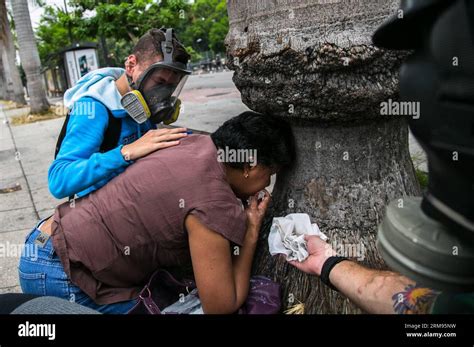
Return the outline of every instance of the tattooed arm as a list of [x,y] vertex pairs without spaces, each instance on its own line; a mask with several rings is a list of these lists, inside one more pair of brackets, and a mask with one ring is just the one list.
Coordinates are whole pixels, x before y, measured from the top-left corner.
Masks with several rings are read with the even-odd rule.
[[[386,314],[394,313],[405,314],[417,314],[430,313],[434,302],[440,293],[430,289],[418,286],[415,282],[397,273],[392,272],[369,269],[351,261],[342,261],[333,267],[329,275],[330,282],[344,295],[365,311],[369,313]],[[311,236],[306,238],[308,251],[310,255],[304,262],[289,262],[294,266],[307,273],[320,276],[322,267],[326,259],[335,254],[329,245],[316,236]]]
[[403,314],[425,314],[430,312],[435,300],[440,293],[431,289],[420,287],[411,280],[397,273],[386,271],[381,271],[369,269],[351,261],[343,261],[335,266],[330,273],[330,281],[338,290],[365,311],[369,313],[386,314],[394,313]]

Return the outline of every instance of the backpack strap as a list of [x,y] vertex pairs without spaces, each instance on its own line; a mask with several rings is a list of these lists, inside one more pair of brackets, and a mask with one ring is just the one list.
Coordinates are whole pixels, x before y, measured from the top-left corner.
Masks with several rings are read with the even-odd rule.
[[[106,108],[108,115],[108,125],[104,135],[104,139],[100,147],[100,152],[103,153],[113,149],[117,147],[120,136],[122,123],[121,119],[114,117],[111,111],[107,108]],[[68,112],[65,119],[58,137],[55,149],[54,159],[56,159],[62,145],[67,130],[67,126],[70,118],[70,112]]]
[[55,148],[54,159],[56,159],[60,149],[66,133],[67,127],[67,125],[69,121],[70,115],[70,111],[68,111],[65,120],[63,124],[59,135],[57,141]]
[[107,128],[104,135],[104,139],[100,147],[100,152],[103,153],[113,149],[117,147],[121,132],[122,123],[122,119],[117,118],[113,116],[112,112],[107,109],[109,119]]

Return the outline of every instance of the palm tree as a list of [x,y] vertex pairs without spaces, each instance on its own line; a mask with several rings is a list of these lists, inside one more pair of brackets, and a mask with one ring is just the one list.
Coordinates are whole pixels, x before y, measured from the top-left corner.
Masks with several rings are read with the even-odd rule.
[[[233,80],[242,93],[242,99],[251,109],[287,119],[292,125],[296,140],[297,156],[296,165],[288,172],[278,175],[273,194],[273,216],[282,216],[294,212],[308,213],[312,219],[329,238],[336,251],[345,255],[354,256],[371,267],[384,267],[384,263],[376,248],[377,227],[383,216],[386,203],[397,197],[420,194],[408,148],[408,128],[405,120],[400,117],[381,117],[380,104],[390,98],[396,101],[398,94],[398,71],[405,55],[377,49],[371,43],[371,34],[388,16],[396,11],[399,0],[329,1],[300,0],[282,2],[271,0],[250,1],[228,0],[228,8],[230,29],[226,41],[231,66],[235,72]],[[265,237],[257,250],[254,271],[278,280],[283,288],[283,306],[288,307],[300,302],[304,303],[306,313],[343,313],[360,312],[348,300],[328,288],[314,277],[305,275],[269,253]]]
[[39,55],[32,27],[27,0],[12,0],[12,6],[18,43],[21,62],[26,75],[28,93],[30,97],[31,113],[40,113],[48,110],[49,106],[46,96],[44,84],[41,73],[41,68]]
[[7,92],[7,98],[20,104],[25,104],[25,100],[23,86],[20,77],[19,71],[15,63],[16,59],[16,53],[8,19],[5,0],[0,0],[0,35],[2,60],[4,64],[4,75]]
[[[8,99],[8,96],[6,88],[6,80],[5,76],[4,65],[2,57],[0,55],[0,99]],[[0,50],[4,49],[3,48],[3,44],[1,40],[0,42]]]

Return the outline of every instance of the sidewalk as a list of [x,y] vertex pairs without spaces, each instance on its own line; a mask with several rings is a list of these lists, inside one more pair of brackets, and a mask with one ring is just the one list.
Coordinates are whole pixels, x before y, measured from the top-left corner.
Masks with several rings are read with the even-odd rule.
[[[0,222],[0,292],[19,292],[17,269],[18,258],[25,237],[39,219],[50,215],[59,201],[55,199],[49,194],[47,182],[47,171],[53,157],[56,138],[63,119],[58,119],[19,126],[11,126],[7,121],[13,115],[18,115],[19,110],[10,110],[4,111],[0,104]],[[12,188],[16,191],[6,193]]]

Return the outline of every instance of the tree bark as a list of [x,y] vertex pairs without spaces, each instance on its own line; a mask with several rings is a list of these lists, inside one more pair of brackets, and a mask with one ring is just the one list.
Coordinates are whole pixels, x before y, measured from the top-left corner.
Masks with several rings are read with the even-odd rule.
[[40,113],[48,110],[49,104],[46,97],[46,93],[43,79],[41,73],[41,65],[38,51],[32,27],[27,0],[13,0],[12,3],[13,12],[21,62],[27,78],[27,87],[30,100],[31,113]]
[[0,38],[1,44],[2,60],[6,67],[4,67],[8,93],[7,98],[19,104],[26,104],[25,100],[24,91],[19,72],[15,62],[16,60],[16,52],[11,32],[7,14],[5,0],[0,0]]
[[[381,220],[387,203],[397,197],[420,194],[408,148],[408,129],[405,119],[380,115],[380,103],[390,98],[396,100],[398,96],[398,70],[406,54],[379,50],[371,45],[371,35],[386,17],[395,11],[398,0],[377,1],[323,0],[265,0],[257,2],[230,0],[228,4],[230,28],[226,41],[229,65],[235,71],[234,81],[248,107],[262,113],[272,114],[287,119],[292,125],[297,144],[297,162],[291,170],[278,175],[273,194],[272,215],[281,216],[291,213],[307,213],[326,235],[338,253],[356,258],[368,266],[381,268],[385,266],[375,246],[377,226]],[[267,243],[268,225],[263,231],[263,239],[257,250],[253,271],[271,277],[282,284],[284,309],[302,301],[306,313],[355,313],[360,311],[343,297],[323,285],[314,277],[306,275],[287,265],[285,261],[269,255]]]
[[[0,100],[4,100],[7,99],[6,81],[5,78],[4,65],[2,57],[0,55]],[[2,42],[0,40],[0,49],[2,49],[1,44],[2,46]]]

